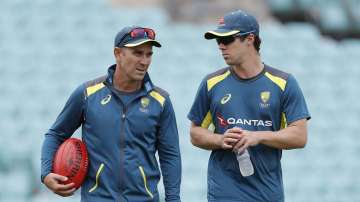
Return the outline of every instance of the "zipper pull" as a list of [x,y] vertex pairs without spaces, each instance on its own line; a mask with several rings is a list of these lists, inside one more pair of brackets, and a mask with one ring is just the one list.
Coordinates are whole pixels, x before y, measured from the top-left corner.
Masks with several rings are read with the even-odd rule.
[[124,119],[125,119],[126,116],[124,112],[122,115],[123,120]]

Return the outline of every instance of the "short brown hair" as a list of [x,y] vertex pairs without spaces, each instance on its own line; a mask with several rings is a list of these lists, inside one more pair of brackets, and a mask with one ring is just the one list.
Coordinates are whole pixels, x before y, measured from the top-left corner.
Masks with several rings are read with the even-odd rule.
[[[254,47],[259,54],[261,42],[261,38],[259,36],[255,35],[254,34],[255,39],[253,44],[254,46]],[[247,36],[248,38],[249,34],[246,35],[244,35],[239,37],[241,41],[244,41]]]

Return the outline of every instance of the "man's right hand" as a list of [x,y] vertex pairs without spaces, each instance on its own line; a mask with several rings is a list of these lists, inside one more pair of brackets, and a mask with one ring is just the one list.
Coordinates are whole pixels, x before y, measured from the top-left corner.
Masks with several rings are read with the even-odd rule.
[[241,132],[242,134],[242,129],[237,127],[227,129],[223,135],[221,135],[221,148],[224,149],[232,149],[233,147],[242,137]]
[[61,196],[65,197],[73,195],[76,190],[77,189],[73,186],[76,184],[72,183],[66,184],[67,185],[61,184],[67,181],[68,179],[67,177],[63,176],[53,173],[49,173],[44,179],[44,184],[51,190],[55,193]]

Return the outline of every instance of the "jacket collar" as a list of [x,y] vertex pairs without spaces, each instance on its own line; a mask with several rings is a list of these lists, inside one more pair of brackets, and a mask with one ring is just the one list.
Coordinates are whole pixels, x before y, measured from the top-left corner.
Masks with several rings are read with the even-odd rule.
[[[142,91],[146,91],[144,92],[148,93],[155,88],[153,84],[147,71],[146,73],[143,80]],[[114,87],[113,86],[113,77],[115,72],[116,66],[116,64],[112,64],[108,69],[108,74],[105,83],[106,85]]]

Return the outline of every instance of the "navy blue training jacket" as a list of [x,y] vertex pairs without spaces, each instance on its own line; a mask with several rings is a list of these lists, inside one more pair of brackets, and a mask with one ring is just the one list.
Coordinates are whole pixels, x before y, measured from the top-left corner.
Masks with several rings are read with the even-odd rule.
[[157,188],[161,173],[154,153],[158,152],[165,190],[165,201],[180,202],[181,162],[177,127],[173,108],[168,94],[163,90],[153,85],[147,73],[144,79],[142,89],[129,104],[125,106],[113,86],[112,80],[115,70],[115,65],[108,68],[108,75],[82,84],[72,93],[65,106],[50,129],[45,135],[45,139],[42,147],[41,162],[41,177],[43,182],[44,177],[51,172],[53,156],[61,143],[72,135],[78,127],[82,126],[82,139],[87,147],[90,163],[87,177],[81,188],[81,201],[86,202],[119,202],[129,201],[134,202],[159,201],[159,194]]

